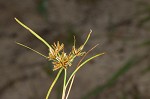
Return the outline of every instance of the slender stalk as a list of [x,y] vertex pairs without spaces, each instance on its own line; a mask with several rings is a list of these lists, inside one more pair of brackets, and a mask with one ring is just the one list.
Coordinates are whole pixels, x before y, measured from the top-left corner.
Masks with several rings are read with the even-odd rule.
[[64,71],[65,69],[64,78],[63,88],[62,99],[65,99],[66,87],[66,82],[67,74],[67,70],[65,68]]
[[46,58],[48,58],[48,57],[35,50],[23,44],[17,42],[15,43],[26,48],[31,50],[36,53]]
[[69,89],[68,90],[67,94],[65,99],[68,99],[68,97],[70,93],[70,91],[72,87],[74,80],[75,76],[75,74],[72,78]]
[[49,89],[45,99],[48,99],[52,90],[52,89],[57,81],[63,69],[64,68],[61,68],[58,73],[52,84]]
[[105,53],[99,53],[101,54],[97,54],[90,58],[86,60],[76,68],[69,78],[66,84],[66,88],[67,87],[69,83],[73,76],[73,74],[74,76],[76,72],[85,64],[91,60],[95,58],[104,54]]
[[77,65],[77,68],[84,59],[87,55],[88,54],[100,44],[97,44],[89,50],[88,49],[88,53],[87,51],[84,56],[81,58]]
[[[96,45],[89,50],[81,59],[78,63],[77,66],[78,67],[83,60],[87,55],[89,52],[90,52],[100,44],[98,44]],[[70,87],[69,88],[65,99],[67,99],[69,95],[70,91],[72,87],[73,82],[75,77],[75,75],[72,75],[74,76],[70,79],[72,79],[71,82]],[[66,89],[68,85],[70,81],[68,81],[66,85]]]

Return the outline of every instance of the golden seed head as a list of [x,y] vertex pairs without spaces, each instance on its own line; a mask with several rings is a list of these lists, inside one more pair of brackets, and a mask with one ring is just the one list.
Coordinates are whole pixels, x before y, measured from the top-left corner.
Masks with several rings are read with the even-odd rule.
[[77,56],[82,56],[86,53],[84,52],[82,52],[82,51],[84,47],[84,45],[80,46],[77,50],[74,45],[72,48],[72,54],[76,55]]
[[52,44],[52,47],[49,48],[49,60],[55,60],[57,57],[60,51],[64,49],[64,44],[62,43],[61,45],[59,42],[58,40],[57,44],[57,46],[55,42],[53,46]]
[[52,63],[54,66],[53,70],[56,70],[60,68],[67,68],[67,66],[71,66],[73,61],[75,57],[80,56],[81,56],[86,52],[82,52],[84,46],[82,46],[84,45],[80,46],[77,50],[74,45],[72,48],[72,50],[69,54],[68,56],[64,51],[64,44],[62,43],[61,45],[58,40],[57,44],[55,43],[52,45],[50,46],[52,46],[49,50],[49,54],[48,59],[54,61]]
[[71,66],[72,65],[71,60],[71,58],[68,54],[67,56],[65,52],[62,52],[61,55],[60,54],[57,58],[57,61],[52,62],[54,66],[54,69],[52,70],[56,70],[62,67],[65,68],[67,68],[67,66]]

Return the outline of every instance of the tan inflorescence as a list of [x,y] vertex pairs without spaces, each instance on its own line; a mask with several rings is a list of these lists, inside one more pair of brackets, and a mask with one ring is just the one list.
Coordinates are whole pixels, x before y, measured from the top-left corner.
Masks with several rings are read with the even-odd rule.
[[53,71],[54,70],[56,70],[62,68],[66,69],[68,67],[66,66],[71,66],[73,61],[75,57],[80,56],[81,56],[86,52],[82,52],[84,45],[80,46],[77,50],[75,47],[75,44],[72,48],[72,51],[67,55],[68,54],[64,52],[64,46],[63,42],[61,45],[58,40],[57,44],[55,43],[52,45],[51,46],[49,49],[49,54],[48,59],[54,62],[51,63],[54,65]]

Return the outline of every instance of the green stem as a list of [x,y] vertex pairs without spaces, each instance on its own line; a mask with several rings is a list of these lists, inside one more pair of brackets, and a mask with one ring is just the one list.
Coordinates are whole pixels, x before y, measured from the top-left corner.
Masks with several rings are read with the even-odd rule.
[[98,54],[86,60],[76,68],[69,78],[69,79],[66,84],[66,88],[67,87],[70,81],[77,71],[85,64],[91,60],[95,58],[104,54],[105,53],[102,53]]
[[68,97],[70,93],[72,86],[72,85],[74,81],[75,76],[75,74],[72,78],[69,89],[68,90],[67,94],[65,99],[68,99]]
[[67,75],[67,71],[68,70],[64,69],[65,70],[64,77],[64,81],[63,88],[62,99],[65,99],[66,85],[66,81]]
[[57,81],[63,69],[64,68],[61,68],[58,73],[51,86],[50,87],[46,96],[46,99],[48,99],[52,90],[52,89]]

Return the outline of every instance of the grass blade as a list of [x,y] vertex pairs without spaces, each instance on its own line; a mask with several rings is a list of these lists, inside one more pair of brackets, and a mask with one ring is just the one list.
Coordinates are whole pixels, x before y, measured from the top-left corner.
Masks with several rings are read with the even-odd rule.
[[104,54],[105,53],[102,53],[95,55],[92,57],[86,60],[77,67],[71,75],[68,80],[66,84],[66,88],[67,87],[72,78],[79,69],[88,62],[93,59]]
[[47,42],[36,33],[24,24],[16,18],[14,19],[22,26],[29,31],[41,41],[49,48],[51,47]]
[[17,42],[15,43],[26,48],[31,50],[36,53],[46,58],[48,57],[35,50],[23,44]]

